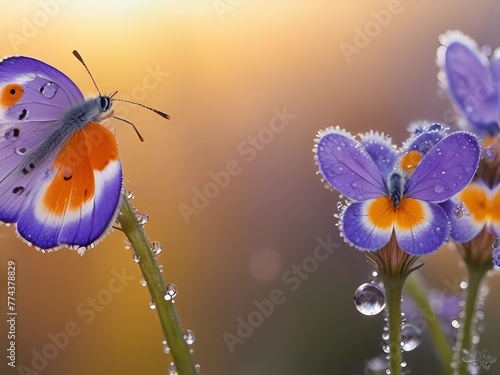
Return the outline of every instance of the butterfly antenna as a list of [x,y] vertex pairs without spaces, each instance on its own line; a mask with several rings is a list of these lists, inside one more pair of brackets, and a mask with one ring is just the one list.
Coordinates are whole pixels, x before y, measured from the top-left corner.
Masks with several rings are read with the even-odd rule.
[[170,119],[170,116],[166,113],[140,103],[135,102],[123,99],[115,98],[117,99],[111,99],[114,101],[119,101],[128,103],[140,106],[154,112],[155,113],[166,119]]
[[135,125],[130,121],[126,119],[113,115],[112,117],[116,119],[120,120],[132,126],[134,129],[136,133],[141,141],[142,142],[144,142],[144,139],[140,133]]
[[96,89],[98,90],[99,96],[102,96],[100,91],[90,71],[84,61],[81,55],[75,50],[73,50],[73,54],[82,64],[85,68],[92,80]]

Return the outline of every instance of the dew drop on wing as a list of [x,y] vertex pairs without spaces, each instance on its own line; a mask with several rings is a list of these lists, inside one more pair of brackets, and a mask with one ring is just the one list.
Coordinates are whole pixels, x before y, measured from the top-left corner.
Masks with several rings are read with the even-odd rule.
[[59,88],[59,87],[56,83],[52,82],[49,82],[40,87],[39,91],[44,97],[49,98],[49,99],[54,97],[56,94]]

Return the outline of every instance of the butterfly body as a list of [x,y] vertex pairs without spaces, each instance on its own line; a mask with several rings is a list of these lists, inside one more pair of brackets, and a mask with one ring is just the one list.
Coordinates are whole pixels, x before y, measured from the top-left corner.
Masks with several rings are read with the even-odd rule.
[[99,123],[113,115],[111,96],[101,96],[85,99],[76,85],[60,71],[38,60],[21,56],[6,58],[0,62],[0,221],[7,223],[16,223],[19,234],[28,242],[43,250],[49,250],[64,246],[83,250],[92,246],[109,228],[118,210],[122,184],[122,171],[116,141],[112,132]]

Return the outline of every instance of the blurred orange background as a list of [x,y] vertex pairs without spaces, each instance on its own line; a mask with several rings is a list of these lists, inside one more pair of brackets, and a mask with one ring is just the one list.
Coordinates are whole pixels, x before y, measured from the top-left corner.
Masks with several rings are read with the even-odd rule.
[[[362,253],[345,245],[338,235],[334,217],[338,195],[323,188],[314,164],[312,149],[317,130],[337,124],[355,133],[373,129],[390,133],[398,144],[405,139],[407,125],[416,120],[446,121],[451,105],[437,87],[435,55],[440,33],[458,28],[482,44],[500,46],[499,4],[448,1],[227,1],[100,1],[42,0],[30,2],[10,2],[2,5],[0,47],[3,55],[21,54],[36,57],[64,71],[87,95],[96,93],[88,74],[70,52],[75,48],[83,56],[102,92],[118,91],[118,95],[165,111],[173,117],[169,122],[139,107],[119,104],[116,112],[136,124],[146,141],[141,144],[130,126],[114,120],[107,123],[116,129],[127,188],[135,193],[133,204],[151,218],[145,229],[151,240],[160,241],[165,249],[159,257],[167,281],[178,285],[176,303],[183,327],[195,331],[194,356],[203,374],[362,374],[365,361],[381,353],[382,316],[366,318],[353,309],[352,297],[357,286],[368,280],[371,271]],[[7,260],[17,262],[17,364],[32,368],[32,360],[72,321],[80,332],[48,360],[39,374],[165,374],[172,356],[162,353],[162,334],[156,312],[148,309],[149,293],[139,282],[142,277],[118,230],[82,257],[66,249],[43,255],[16,238],[14,227],[0,227],[0,312],[5,320]],[[464,272],[450,249],[425,258],[426,265],[420,272],[437,290],[458,286]],[[485,310],[485,327],[480,346],[500,357],[500,327],[496,321],[498,278],[492,277]],[[437,373],[440,366],[426,331],[422,346],[404,356],[415,373]],[[228,345],[228,336],[237,334],[238,326],[276,293],[281,294],[271,311],[248,336]],[[89,298],[101,296],[117,273],[126,275],[123,290],[87,314]],[[311,262],[319,238],[339,245],[325,261]],[[1,374],[24,373],[6,366],[6,322],[0,326]],[[305,268],[300,277],[292,274],[298,265]],[[374,34],[360,41],[359,30]],[[200,191],[212,197],[199,198]]]

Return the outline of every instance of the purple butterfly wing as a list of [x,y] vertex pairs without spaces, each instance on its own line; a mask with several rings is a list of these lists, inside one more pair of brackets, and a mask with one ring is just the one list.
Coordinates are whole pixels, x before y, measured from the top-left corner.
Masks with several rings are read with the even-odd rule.
[[[84,249],[102,237],[111,224],[118,208],[122,181],[121,166],[114,136],[109,130],[98,124],[89,124],[80,131],[68,130],[79,139],[71,150],[53,135],[66,124],[68,118],[66,114],[70,107],[84,103],[84,97],[75,84],[62,72],[40,61],[26,57],[12,57],[0,61],[0,221],[16,223],[19,234],[30,243],[42,249],[53,249],[63,245]],[[69,181],[58,182],[63,168],[54,164],[57,156],[77,170],[82,170],[85,178],[74,178]],[[59,205],[68,206],[68,202],[79,201],[73,192],[78,190],[82,191],[88,187],[94,194],[80,205],[74,203],[72,209],[56,210]],[[47,187],[52,184],[58,185],[54,190],[62,192],[60,197],[52,195],[47,199]],[[86,152],[79,154],[82,138],[86,139]],[[45,149],[41,158],[32,158],[40,149]],[[81,186],[88,178],[93,182],[89,185]],[[63,184],[68,187],[65,191],[58,187]],[[52,206],[47,207],[47,201],[52,202]],[[95,154],[92,150],[101,150]]]
[[11,57],[0,60],[0,220],[6,222],[15,222],[23,208],[34,198],[43,174],[42,168],[32,171],[27,176],[18,169],[27,154],[41,144],[60,124],[60,120],[63,114],[71,105],[83,100],[83,96],[78,88],[68,77],[58,70],[38,60],[27,57]]
[[324,131],[319,132],[317,142],[315,149],[316,154],[315,158],[320,172],[326,181],[346,197],[359,201],[377,197],[386,194],[387,189],[379,169],[371,157],[361,144],[354,139],[350,134],[337,128],[329,128]]
[[405,195],[414,198],[426,201],[441,202],[450,198],[462,190],[472,179],[478,167],[481,152],[478,140],[474,135],[466,132],[456,132],[440,140],[422,159],[405,185]]
[[441,62],[445,75],[449,93],[454,102],[473,127],[475,132],[481,135],[487,135],[498,129],[497,121],[499,113],[497,92],[493,80],[488,59],[479,51],[475,42],[461,34],[456,32],[446,34],[450,41],[445,50],[444,57]]

